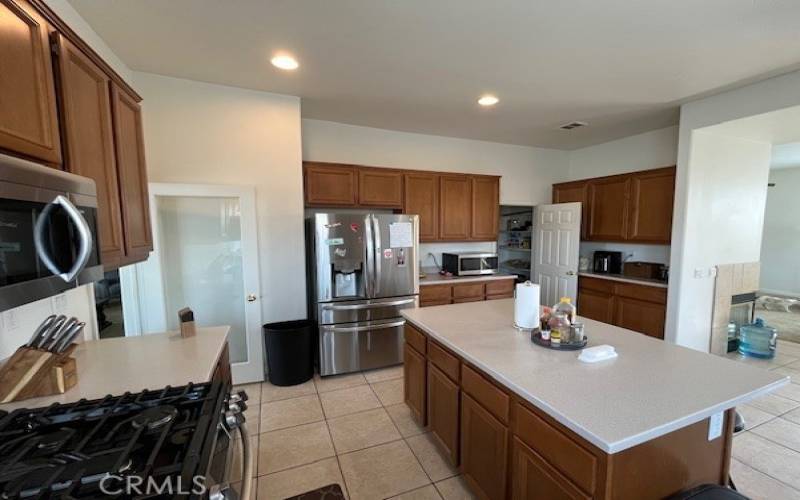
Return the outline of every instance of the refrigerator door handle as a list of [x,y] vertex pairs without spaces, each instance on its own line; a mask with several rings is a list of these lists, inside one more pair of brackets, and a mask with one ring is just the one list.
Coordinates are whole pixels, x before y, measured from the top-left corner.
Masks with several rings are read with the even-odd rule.
[[358,310],[397,306],[412,303],[417,299],[413,298],[384,302],[381,302],[365,304],[351,304],[345,305],[327,304],[323,306],[323,309],[336,311],[343,310]]
[[385,329],[399,327],[405,325],[406,320],[399,320],[399,321],[388,323],[383,323],[360,326],[347,327],[331,325],[320,325],[323,331],[335,333],[343,332],[344,333],[365,331]]
[[374,285],[372,260],[375,252],[374,247],[372,233],[372,227],[369,214],[364,218],[364,227],[366,244],[364,264],[365,270],[365,281],[367,297],[374,297]]
[[373,224],[374,236],[373,234],[374,242],[374,258],[375,265],[373,270],[374,280],[374,290],[376,297],[380,292],[381,270],[382,253],[379,220],[374,215],[370,215]]

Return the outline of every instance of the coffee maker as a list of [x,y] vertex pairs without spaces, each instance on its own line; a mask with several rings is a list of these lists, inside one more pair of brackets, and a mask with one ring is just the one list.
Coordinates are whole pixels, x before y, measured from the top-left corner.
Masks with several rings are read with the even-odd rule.
[[593,270],[596,273],[611,274],[622,274],[622,252],[616,251],[595,251],[593,261]]

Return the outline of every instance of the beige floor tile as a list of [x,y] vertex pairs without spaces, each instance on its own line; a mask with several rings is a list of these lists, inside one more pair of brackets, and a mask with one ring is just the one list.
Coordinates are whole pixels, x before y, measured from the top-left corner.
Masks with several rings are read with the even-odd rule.
[[733,455],[736,459],[769,476],[800,490],[800,453],[763,438],[751,432],[746,432],[734,437]]
[[796,383],[790,383],[772,392],[772,394],[796,401],[800,402],[800,384]]
[[800,499],[800,491],[770,477],[735,459],[731,459],[731,476],[739,492],[754,500],[796,500]]
[[248,397],[247,404],[249,406],[257,406],[260,404],[261,394],[261,382],[257,383],[253,383],[233,386],[233,392],[245,391]]
[[334,376],[322,377],[315,375],[314,382],[319,393],[327,392],[366,384],[367,382],[364,376],[360,373],[355,373],[351,374],[339,375]]
[[338,456],[350,496],[354,500],[363,500],[383,499],[416,489],[429,484],[428,478],[407,444],[402,440]]
[[745,429],[749,430],[755,427],[778,417],[772,414],[759,409],[748,404],[743,404],[740,406],[736,407],[736,411],[745,419]]
[[778,417],[768,422],[755,428],[752,432],[758,435],[780,444],[795,451],[800,452],[800,425],[785,419]]
[[797,409],[789,412],[780,417],[790,421],[795,423],[800,424],[800,408]]
[[344,415],[364,411],[382,406],[380,402],[373,392],[369,385],[364,385],[355,387],[328,392],[320,394],[320,399],[325,413],[325,417],[329,419]]
[[319,398],[315,393],[311,395],[295,398],[264,403],[261,408],[260,425],[260,433],[325,420]]
[[328,424],[336,452],[342,454],[401,439],[400,435],[385,409],[378,408],[371,410],[347,415],[328,420]]
[[477,498],[469,489],[462,476],[456,476],[434,484],[444,500],[472,500]]
[[425,428],[419,425],[412,416],[412,413],[409,407],[404,403],[388,406],[387,405],[386,409],[395,424],[403,437],[408,437],[423,433],[425,432]]
[[318,422],[280,430],[259,434],[259,447],[258,474],[263,475],[315,462],[335,455],[326,422]]
[[388,380],[371,384],[371,386],[384,406],[388,406],[400,403],[402,403],[404,399],[404,382],[402,378],[398,379]]
[[794,356],[778,351],[772,359],[765,359],[746,356],[733,352],[728,354],[729,358],[741,361],[768,370],[787,365],[798,361],[798,357]]
[[441,497],[436,489],[432,484],[394,497],[389,500],[441,500]]
[[789,376],[791,382],[796,384],[800,383],[800,366],[793,362],[792,364],[775,368],[771,371],[778,373]]
[[302,384],[291,386],[275,386],[267,382],[262,383],[261,392],[261,404],[268,402],[299,397],[316,393],[316,388],[312,379]]
[[258,484],[258,500],[281,500],[294,496],[331,484],[338,484],[346,494],[343,478],[336,458],[329,458],[307,465],[259,477]]
[[367,371],[363,372],[366,379],[369,383],[373,383],[388,380],[395,379],[403,377],[403,364],[400,365]]
[[[231,461],[229,471],[229,477],[228,481],[232,483],[241,481],[243,472],[241,460],[242,456],[240,440],[237,440],[234,445],[236,448]],[[250,445],[253,451],[253,456],[258,458],[259,441],[258,436],[254,435],[250,437]],[[253,473],[251,477],[257,477],[257,462],[253,468]]]
[[458,475],[457,469],[451,466],[447,458],[439,449],[433,439],[430,433],[409,437],[406,441],[430,478],[434,482]]
[[800,402],[772,394],[768,394],[757,399],[750,401],[748,404],[766,412],[776,415],[781,415],[796,408],[800,407]]

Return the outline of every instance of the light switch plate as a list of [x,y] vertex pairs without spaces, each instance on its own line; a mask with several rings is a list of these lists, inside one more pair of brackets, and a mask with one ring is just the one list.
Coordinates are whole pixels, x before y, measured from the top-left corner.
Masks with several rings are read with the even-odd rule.
[[721,436],[723,427],[724,419],[724,413],[725,412],[721,411],[712,415],[709,420],[708,441],[711,441]]
[[694,278],[698,279],[702,279],[703,278],[705,274],[705,270],[702,268],[696,268],[694,271]]

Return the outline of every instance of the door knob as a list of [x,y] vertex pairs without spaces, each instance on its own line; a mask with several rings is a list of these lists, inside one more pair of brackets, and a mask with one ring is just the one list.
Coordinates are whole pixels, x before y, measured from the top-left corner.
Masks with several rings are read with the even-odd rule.
[[252,302],[256,301],[257,298],[255,294],[248,294],[246,298],[246,299],[248,302]]
[[577,274],[573,271],[568,271],[565,273],[569,276],[573,276]]

